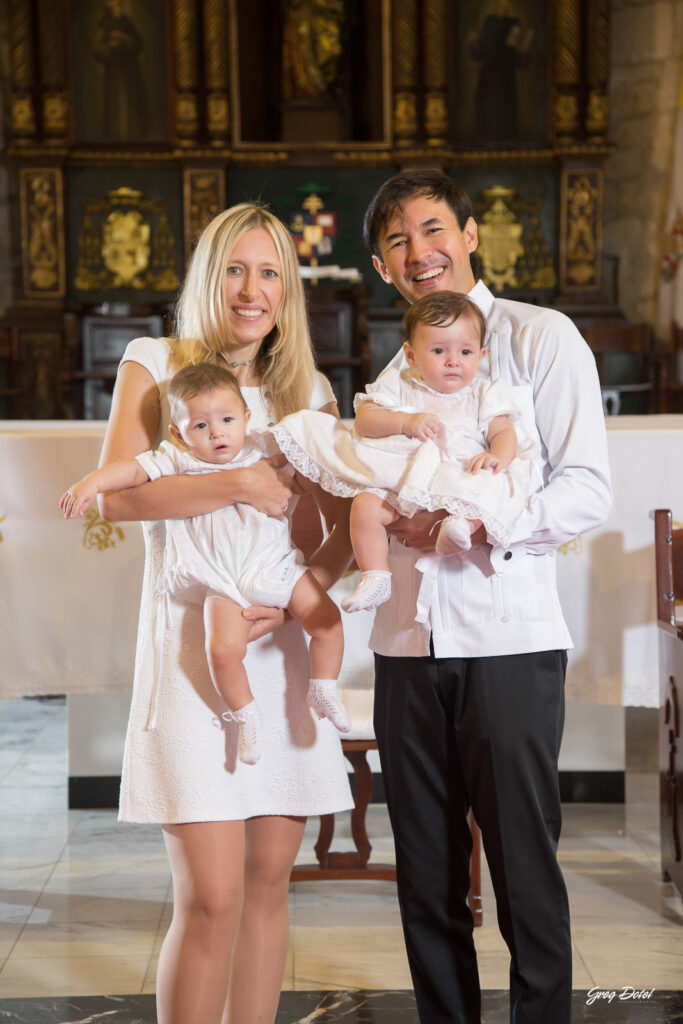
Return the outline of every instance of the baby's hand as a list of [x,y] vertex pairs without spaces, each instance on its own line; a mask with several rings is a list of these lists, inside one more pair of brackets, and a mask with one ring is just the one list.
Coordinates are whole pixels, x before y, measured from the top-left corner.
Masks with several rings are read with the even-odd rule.
[[72,485],[70,489],[65,492],[61,498],[59,506],[64,513],[65,519],[83,515],[96,498],[98,492],[95,485],[89,484],[84,481],[80,481],[79,483]]
[[471,459],[467,468],[470,473],[475,474],[481,469],[492,469],[494,473],[498,473],[505,468],[501,460],[489,452],[482,452]]
[[422,441],[429,439],[436,439],[441,433],[443,428],[436,414],[426,413],[407,414],[403,421],[403,429],[402,431],[405,436],[412,437]]

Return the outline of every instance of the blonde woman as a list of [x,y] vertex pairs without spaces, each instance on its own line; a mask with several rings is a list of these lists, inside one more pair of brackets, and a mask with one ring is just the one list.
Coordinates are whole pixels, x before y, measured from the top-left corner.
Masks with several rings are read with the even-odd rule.
[[[102,513],[110,520],[144,520],[146,559],[133,695],[122,773],[120,820],[161,823],[173,876],[174,916],[161,950],[157,980],[158,1024],[267,1024],[275,1019],[287,949],[289,874],[301,842],[306,815],[338,811],[352,805],[338,734],[331,721],[314,717],[306,701],[308,660],[302,629],[279,609],[256,607],[242,613],[254,623],[244,663],[253,692],[264,712],[265,749],[256,766],[239,761],[236,730],[221,721],[220,702],[207,668],[201,608],[159,601],[155,588],[162,564],[166,519],[205,514],[239,501],[278,517],[294,500],[292,478],[279,470],[278,458],[226,473],[168,476],[132,489],[100,495]],[[226,364],[236,375],[250,413],[250,429],[263,429],[289,412],[308,407],[338,414],[329,383],[315,370],[295,249],[288,231],[266,208],[247,202],[221,213],[199,238],[178,306],[176,339],[137,339],[128,346],[120,366],[101,464],[131,458],[169,438],[168,382],[180,367],[202,361]],[[325,590],[344,572],[350,557],[347,508],[321,494],[320,501],[330,532],[308,564]]]

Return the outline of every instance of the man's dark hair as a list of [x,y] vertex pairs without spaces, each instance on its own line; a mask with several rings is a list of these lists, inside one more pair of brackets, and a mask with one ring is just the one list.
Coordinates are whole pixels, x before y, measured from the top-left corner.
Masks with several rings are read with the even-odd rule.
[[392,177],[382,185],[368,206],[364,219],[363,230],[363,239],[371,254],[380,257],[379,237],[392,217],[402,210],[404,202],[417,196],[423,196],[438,201],[445,201],[456,216],[459,227],[462,231],[467,221],[473,214],[472,204],[467,194],[452,178],[437,168],[418,168],[406,170]]
[[410,343],[419,324],[441,327],[448,327],[462,316],[473,322],[479,335],[480,347],[484,346],[486,330],[486,320],[478,306],[465,294],[448,290],[433,292],[423,297],[410,306],[403,318],[406,340]]

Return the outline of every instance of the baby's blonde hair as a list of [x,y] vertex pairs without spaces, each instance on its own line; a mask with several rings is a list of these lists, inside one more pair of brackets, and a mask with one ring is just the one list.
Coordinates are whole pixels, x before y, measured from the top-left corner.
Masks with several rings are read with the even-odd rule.
[[172,366],[177,369],[189,364],[222,361],[226,342],[230,340],[224,285],[227,265],[236,243],[245,233],[256,228],[263,228],[273,240],[281,266],[283,291],[273,330],[263,341],[254,366],[261,377],[264,394],[276,420],[307,406],[314,385],[315,362],[310,335],[304,294],[294,242],[285,225],[264,206],[257,203],[246,202],[230,208],[213,219],[200,236],[190,264],[176,312],[176,336],[172,345]]

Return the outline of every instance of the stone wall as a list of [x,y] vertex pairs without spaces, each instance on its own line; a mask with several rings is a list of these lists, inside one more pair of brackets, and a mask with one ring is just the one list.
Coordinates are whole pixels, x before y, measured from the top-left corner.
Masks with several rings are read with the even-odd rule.
[[674,129],[683,61],[683,0],[612,0],[611,30],[610,138],[617,148],[605,165],[604,251],[620,258],[619,299],[621,307],[628,320],[655,323],[661,252],[671,182]]

